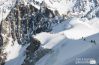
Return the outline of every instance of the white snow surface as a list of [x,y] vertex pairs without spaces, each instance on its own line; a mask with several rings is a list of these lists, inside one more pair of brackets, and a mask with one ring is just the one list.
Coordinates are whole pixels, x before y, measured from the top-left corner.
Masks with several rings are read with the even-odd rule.
[[44,1],[50,9],[55,10],[56,10],[61,14],[59,15],[66,14],[68,13],[66,12],[71,10],[70,9],[74,6],[75,2],[76,1],[69,0],[71,1],[67,0],[44,0]]
[[[69,64],[74,65],[76,65],[74,61],[75,61],[74,59],[80,56],[82,57],[83,56],[88,57],[97,58],[96,54],[95,54],[96,52],[99,57],[99,53],[97,49],[99,49],[99,30],[98,28],[94,23],[92,27],[92,23],[88,22],[89,21],[84,22],[81,20],[76,18],[75,20],[75,18],[73,19],[69,22],[69,25],[73,26],[68,29],[67,30],[67,26],[66,28],[65,25],[63,27],[63,24],[59,24],[58,26],[54,27],[55,31],[57,29],[61,29],[57,27],[59,27],[63,28],[62,30],[64,31],[56,31],[58,32],[51,31],[54,33],[47,33],[43,32],[37,35],[36,38],[40,40],[42,44],[42,47],[45,48],[51,49],[54,51],[50,53],[49,53],[39,60],[36,64],[37,65],[71,65]],[[95,45],[95,44],[90,42],[90,40],[94,40],[98,43]],[[97,22],[99,19],[95,18],[97,19],[90,20],[93,22]],[[82,37],[83,37],[87,40],[85,42]],[[64,24],[67,23],[68,22],[64,22]],[[92,54],[89,54],[90,53]]]
[[5,48],[4,52],[8,53],[7,54],[7,57],[5,65],[21,65],[23,62],[25,58],[25,51],[28,45],[24,46],[18,44],[17,41],[13,42],[11,41],[13,41],[12,38],[9,38],[9,40],[10,40],[8,44]]

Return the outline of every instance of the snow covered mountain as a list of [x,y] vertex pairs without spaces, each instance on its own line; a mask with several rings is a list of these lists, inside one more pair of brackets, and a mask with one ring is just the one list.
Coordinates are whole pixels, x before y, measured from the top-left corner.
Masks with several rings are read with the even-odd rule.
[[77,65],[75,64],[82,65],[80,64],[88,65],[92,64],[97,65],[99,64],[99,19],[99,0],[0,0],[0,65]]
[[[56,30],[55,33],[53,31],[51,32],[55,34],[45,33],[41,33],[36,36],[36,38],[40,40],[42,43],[42,47],[46,48],[51,49],[54,51],[50,53],[49,53],[46,55],[35,64],[38,65],[76,65],[77,62],[79,65],[81,64],[88,65],[91,63],[89,62],[90,63],[86,63],[86,60],[84,64],[83,62],[82,64],[83,60],[82,61],[80,60],[77,61],[76,58],[80,58],[79,59],[83,58],[87,59],[88,58],[92,58],[96,60],[97,60],[97,64],[99,62],[99,58],[96,57],[99,57],[99,53],[98,50],[99,46],[98,41],[99,43],[98,39],[99,40],[98,36],[99,31],[98,27],[95,27],[91,25],[86,21],[87,22],[82,22],[82,21],[78,19],[78,20],[72,19],[74,20],[70,21],[70,26],[72,27],[69,27],[69,30],[66,23],[65,25],[66,21],[63,23],[62,23],[54,28]],[[95,40],[96,44],[95,46],[95,44],[91,42],[91,40]],[[63,27],[62,31],[59,30],[61,26],[62,29]],[[44,39],[45,34],[47,34],[45,35],[49,37],[46,37]],[[95,22],[95,20],[92,21]],[[81,61],[81,63],[79,62]]]

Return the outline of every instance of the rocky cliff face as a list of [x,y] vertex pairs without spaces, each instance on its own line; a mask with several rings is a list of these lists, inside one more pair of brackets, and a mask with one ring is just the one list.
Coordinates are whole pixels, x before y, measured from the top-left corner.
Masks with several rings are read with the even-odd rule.
[[[24,5],[24,4],[20,2],[16,2],[16,4],[14,8],[12,8],[11,12],[9,14],[6,18],[6,19],[2,21],[0,27],[1,25],[0,30],[0,63],[3,64],[4,64],[6,59],[7,53],[5,52],[3,52],[5,48],[9,43],[11,37],[12,39],[12,41],[10,43],[12,43],[12,47],[13,45],[14,47],[16,40],[18,44],[24,46],[27,44],[30,44],[29,47],[28,46],[26,50],[29,52],[27,53],[26,54],[26,58],[32,53],[32,54],[39,48],[40,44],[41,43],[37,41],[39,40],[36,40],[31,36],[36,34],[42,32],[43,32],[47,31],[45,32],[51,31],[51,27],[53,23],[56,20],[53,20],[55,16],[53,12],[45,6],[44,5],[42,2],[41,6],[40,10],[39,10],[30,4],[26,5]],[[27,61],[25,61],[25,64],[29,62]]]
[[49,19],[53,18],[54,16],[53,12],[47,8],[45,7],[43,7],[39,10],[34,7],[35,6],[30,5],[26,5],[19,3],[17,3],[13,9],[11,11],[7,17],[3,22],[2,20],[2,32],[1,30],[2,35],[6,36],[5,38],[8,36],[10,36],[14,39],[12,40],[17,40],[19,44],[24,44],[28,42],[21,42],[23,39],[24,37],[24,39],[29,37],[30,36],[34,34],[39,33],[43,31],[49,31],[51,30],[50,27],[51,22],[49,22]]

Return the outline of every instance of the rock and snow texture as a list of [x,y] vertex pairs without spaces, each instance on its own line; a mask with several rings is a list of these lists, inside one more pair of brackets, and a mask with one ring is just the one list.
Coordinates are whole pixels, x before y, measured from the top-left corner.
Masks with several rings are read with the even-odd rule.
[[11,39],[10,37],[9,40],[10,40],[7,46],[5,46],[5,48],[6,49],[3,51],[7,53],[7,57],[5,58],[7,58],[5,62],[6,62],[5,65],[21,65],[23,62],[25,58],[25,52],[28,45],[22,47],[22,45],[19,45],[16,40],[14,44],[12,37]]
[[0,22],[6,18],[10,11],[14,6],[16,2],[16,0],[0,0]]
[[[60,15],[68,15],[68,16],[72,15],[77,15],[82,16],[87,14],[88,13],[89,13],[95,9],[99,6],[99,1],[97,0],[44,0],[45,4],[46,3],[48,8],[54,11],[57,10],[58,11]],[[98,9],[99,9],[99,8],[98,7]],[[75,13],[76,14],[74,14],[74,13]]]
[[[69,23],[67,20],[61,23],[56,26],[54,26],[52,32],[50,33],[43,32],[33,36],[36,38],[42,43],[41,46],[46,49],[51,49],[54,51],[50,53],[49,53],[39,60],[36,64],[37,65],[73,65],[73,64],[75,65],[75,61],[74,63],[75,58],[80,57],[89,57],[87,58],[91,57],[94,58],[98,60],[97,57],[99,54],[97,49],[99,49],[98,46],[99,48],[99,29],[98,25],[99,25],[98,21],[99,19],[97,18],[94,19],[90,21],[86,20],[86,22],[83,22],[83,20],[77,18],[73,18]],[[25,57],[24,55],[24,51],[25,51],[27,46],[23,47],[16,42],[15,44],[12,43],[12,39],[10,39],[9,43],[6,47],[5,52],[9,53],[8,54],[7,58],[6,63],[5,65],[21,65],[23,62]],[[90,42],[91,40],[95,40],[96,42],[96,46],[95,44]],[[96,55],[94,54],[97,53]],[[85,41],[84,39],[85,37]]]
[[70,9],[74,6],[75,2],[76,1],[69,0],[71,1],[67,0],[44,0],[44,1],[50,9],[54,10],[58,10],[58,11],[61,15],[64,14],[68,14],[65,12],[70,11]]
[[[34,0],[40,2],[44,1],[46,3],[48,8],[52,10],[58,10],[58,11],[62,16],[62,14],[66,14],[70,16],[71,18],[72,19],[68,21],[68,19],[64,21],[61,23],[56,24],[56,26],[53,26],[53,28],[51,32],[47,33],[48,32],[43,32],[33,36],[38,39],[41,43],[41,47],[45,48],[46,49],[50,49],[54,50],[50,53],[49,53],[39,60],[35,65],[75,65],[75,59],[78,57],[85,57],[92,58],[96,59],[99,64],[99,59],[96,57],[99,57],[99,24],[99,13],[98,15],[99,9],[99,1],[97,0],[63,0]],[[9,43],[5,48],[4,52],[6,52],[8,53],[5,65],[21,65],[23,62],[25,58],[25,57],[24,53],[27,47],[28,46],[23,46],[19,45],[16,41],[13,45],[12,39],[10,37],[9,39]],[[17,0],[0,0],[0,21],[6,18],[6,17],[9,13],[11,9],[14,5],[16,1]],[[40,9],[40,6],[34,4],[34,3],[28,2],[38,9]],[[25,5],[27,5],[28,0],[23,0]],[[94,17],[93,19],[89,20],[87,18],[91,18]],[[80,18],[78,18],[82,16],[86,18]],[[95,40],[95,42],[92,42],[92,40]],[[96,17],[97,15],[98,17]],[[88,65],[87,63],[86,65]]]

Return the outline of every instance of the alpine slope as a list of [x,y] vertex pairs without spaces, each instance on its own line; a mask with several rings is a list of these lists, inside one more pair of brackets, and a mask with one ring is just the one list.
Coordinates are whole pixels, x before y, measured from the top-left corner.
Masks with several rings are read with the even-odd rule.
[[[41,47],[45,49],[51,49],[51,51],[50,52],[46,54],[42,57],[36,62],[35,61],[35,65],[74,65],[79,64],[77,65],[85,64],[83,65],[97,64],[95,65],[99,64],[99,0],[34,0],[40,3],[44,2],[46,7],[54,12],[55,11],[57,11],[59,15],[55,16],[54,19],[55,20],[57,19],[59,22],[61,17],[66,16],[63,18],[65,18],[61,23],[53,24],[52,26],[52,30],[49,32],[42,32],[32,36],[37,39],[41,42],[40,50]],[[6,65],[22,65],[26,56],[25,57],[24,53],[28,45],[24,46],[19,45],[17,42],[18,41],[15,41],[15,45],[13,45],[12,40],[12,38],[8,38],[10,39],[9,43],[5,48],[5,50],[3,51],[8,53],[7,58],[5,64]],[[18,0],[0,0],[0,21],[4,20],[7,16]],[[35,2],[31,0],[23,0],[23,2],[25,5],[32,4],[35,8],[40,9],[41,6],[33,3]],[[84,58],[88,60],[88,62],[82,62],[82,60],[80,59],[83,58]],[[94,60],[93,62],[90,60]],[[10,4],[7,3],[10,2]],[[80,61],[81,61],[81,62],[77,62]]]

